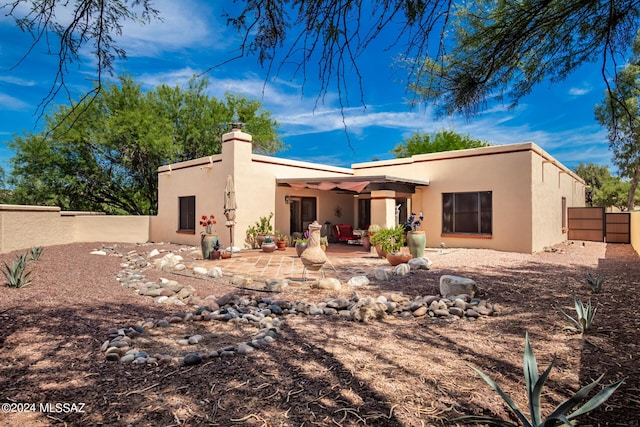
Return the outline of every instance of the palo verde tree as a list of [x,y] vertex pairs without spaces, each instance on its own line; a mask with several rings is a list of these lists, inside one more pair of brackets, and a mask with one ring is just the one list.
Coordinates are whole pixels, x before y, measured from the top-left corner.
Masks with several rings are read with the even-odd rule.
[[610,90],[606,92],[603,100],[595,109],[595,117],[601,124],[607,128],[610,147],[613,153],[612,161],[618,167],[620,176],[630,180],[630,184],[627,199],[627,210],[633,210],[635,203],[635,195],[640,179],[640,32],[633,45],[631,60],[618,73]]
[[459,134],[451,130],[444,129],[432,134],[425,134],[417,131],[403,142],[397,145],[390,151],[398,158],[409,157],[413,155],[465,149],[484,147],[491,145],[487,142],[482,140],[472,138],[468,135]]
[[81,105],[60,106],[54,114],[47,117],[44,131],[13,138],[11,145],[15,152],[10,180],[13,187],[12,202],[22,204],[55,205],[67,210],[94,210],[117,214],[155,214],[157,210],[157,169],[160,165],[219,153],[221,149],[221,135],[228,130],[227,124],[235,119],[244,122],[253,134],[254,151],[272,153],[283,147],[275,131],[277,123],[260,107],[260,103],[230,95],[223,101],[205,95],[206,81],[193,79],[186,89],[163,86],[147,92],[129,78],[123,76],[118,83],[107,86],[92,102],[84,100]]
[[[609,170],[608,166],[591,163],[580,163],[573,171],[584,180],[587,185],[587,199],[586,201],[589,206],[608,207],[616,207],[623,211],[628,209],[628,195],[631,182],[622,180],[619,176],[612,176]],[[640,197],[636,190],[634,205],[640,204]]]
[[[345,98],[349,82],[361,83],[360,54],[387,35],[391,41],[388,46],[375,47],[397,52],[408,67],[407,85],[423,100],[439,103],[444,112],[473,112],[496,94],[514,103],[545,79],[552,81],[562,80],[585,62],[600,61],[605,69],[615,74],[615,61],[632,43],[640,19],[640,0],[567,0],[499,1],[483,0],[472,2],[457,0],[239,0],[225,5],[228,26],[238,31],[240,35],[235,58],[254,56],[266,68],[265,79],[284,70],[283,64],[296,64],[294,73],[321,82],[320,96],[332,88]],[[31,34],[34,42],[24,55],[38,51],[41,43],[51,43],[48,50],[58,55],[60,63],[49,98],[66,88],[64,77],[70,63],[79,61],[81,48],[89,46],[96,68],[97,89],[101,87],[102,75],[112,71],[115,59],[125,57],[126,52],[115,42],[126,21],[145,23],[161,17],[161,11],[153,8],[151,0],[78,0],[71,5],[61,0],[48,0],[45,8],[40,0],[13,0],[4,2],[3,12],[14,18],[17,26]],[[72,20],[62,23],[56,14],[64,6]]]

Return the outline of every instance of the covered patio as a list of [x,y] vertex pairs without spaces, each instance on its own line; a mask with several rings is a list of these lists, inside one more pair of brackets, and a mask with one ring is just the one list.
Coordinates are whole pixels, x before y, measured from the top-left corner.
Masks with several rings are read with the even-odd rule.
[[[304,231],[310,222],[317,220],[321,223],[330,223],[331,230],[323,230],[323,235],[334,237],[334,241],[348,241],[353,239],[340,239],[335,225],[347,225],[358,234],[357,229],[365,229],[373,223],[388,228],[405,221],[411,210],[414,196],[430,185],[430,180],[411,179],[387,175],[354,176],[326,177],[286,177],[277,178],[278,195],[284,195],[285,204],[289,205],[289,229],[293,232]],[[334,204],[328,208],[328,204]]]

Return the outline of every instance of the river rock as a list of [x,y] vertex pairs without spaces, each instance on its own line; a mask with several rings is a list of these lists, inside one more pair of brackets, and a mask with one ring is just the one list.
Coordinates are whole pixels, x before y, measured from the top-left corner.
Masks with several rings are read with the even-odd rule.
[[462,294],[467,294],[473,297],[478,289],[474,280],[458,276],[448,275],[443,275],[440,279],[440,292],[443,297],[454,296]]
[[347,284],[350,286],[356,287],[365,286],[369,285],[370,283],[369,279],[365,276],[355,276],[351,278],[350,278]]

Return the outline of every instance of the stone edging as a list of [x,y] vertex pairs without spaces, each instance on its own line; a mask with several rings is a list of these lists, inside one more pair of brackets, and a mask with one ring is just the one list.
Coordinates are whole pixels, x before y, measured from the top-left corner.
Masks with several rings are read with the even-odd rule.
[[[241,298],[235,294],[227,294],[214,301],[209,297],[202,299],[190,285],[180,285],[177,281],[162,279],[159,283],[146,281],[142,272],[153,265],[135,250],[125,254],[117,254],[113,248],[106,247],[103,251],[91,252],[105,256],[109,252],[124,258],[117,280],[124,286],[135,289],[138,294],[152,298],[157,302],[182,306],[196,306],[197,310],[159,319],[148,319],[130,327],[110,330],[108,338],[101,347],[107,361],[131,362],[135,364],[160,363],[195,365],[208,358],[232,356],[236,354],[247,354],[272,342],[280,333],[279,328],[285,320],[279,316],[302,315],[316,316],[320,315],[337,316],[355,321],[368,322],[390,315],[401,318],[418,318],[427,316],[451,320],[460,319],[475,320],[481,317],[499,314],[502,307],[468,295],[459,295],[446,298],[432,295],[416,297],[412,300],[402,294],[392,293],[385,296],[360,298],[356,293],[350,298],[332,298],[318,304],[310,304],[302,301],[294,303],[273,298],[255,297],[251,300]],[[260,331],[249,341],[204,353],[188,352],[181,356],[161,354],[150,355],[135,349],[135,338],[145,333],[149,328],[167,328],[173,323],[211,320],[254,324]],[[168,254],[153,262],[156,267],[162,269],[178,267],[176,271],[184,271],[186,267],[179,262],[182,258],[173,254]],[[208,270],[195,266],[194,274],[222,277],[223,273],[219,267]],[[275,286],[286,287],[286,280],[266,279],[265,290]],[[388,280],[389,271],[378,268],[371,274],[379,280]],[[251,279],[240,275],[231,277],[232,284],[247,284]],[[405,264],[395,268],[393,274],[404,275],[409,273],[410,267]],[[189,337],[182,345],[200,343],[202,336]],[[175,259],[167,264],[160,261],[168,257]],[[363,279],[367,276],[358,276],[358,283],[363,284]]]

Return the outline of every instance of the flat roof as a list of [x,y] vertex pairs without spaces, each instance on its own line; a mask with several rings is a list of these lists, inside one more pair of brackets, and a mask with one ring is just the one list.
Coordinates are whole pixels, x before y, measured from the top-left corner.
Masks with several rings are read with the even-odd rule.
[[[334,189],[356,193],[369,193],[374,190],[393,190],[398,192],[415,193],[416,186],[426,186],[430,185],[430,180],[423,180],[397,177],[386,175],[364,175],[360,176],[342,176],[295,178],[276,178],[277,186],[288,186],[294,188],[313,188],[330,191]],[[332,183],[335,188],[330,188]]]

